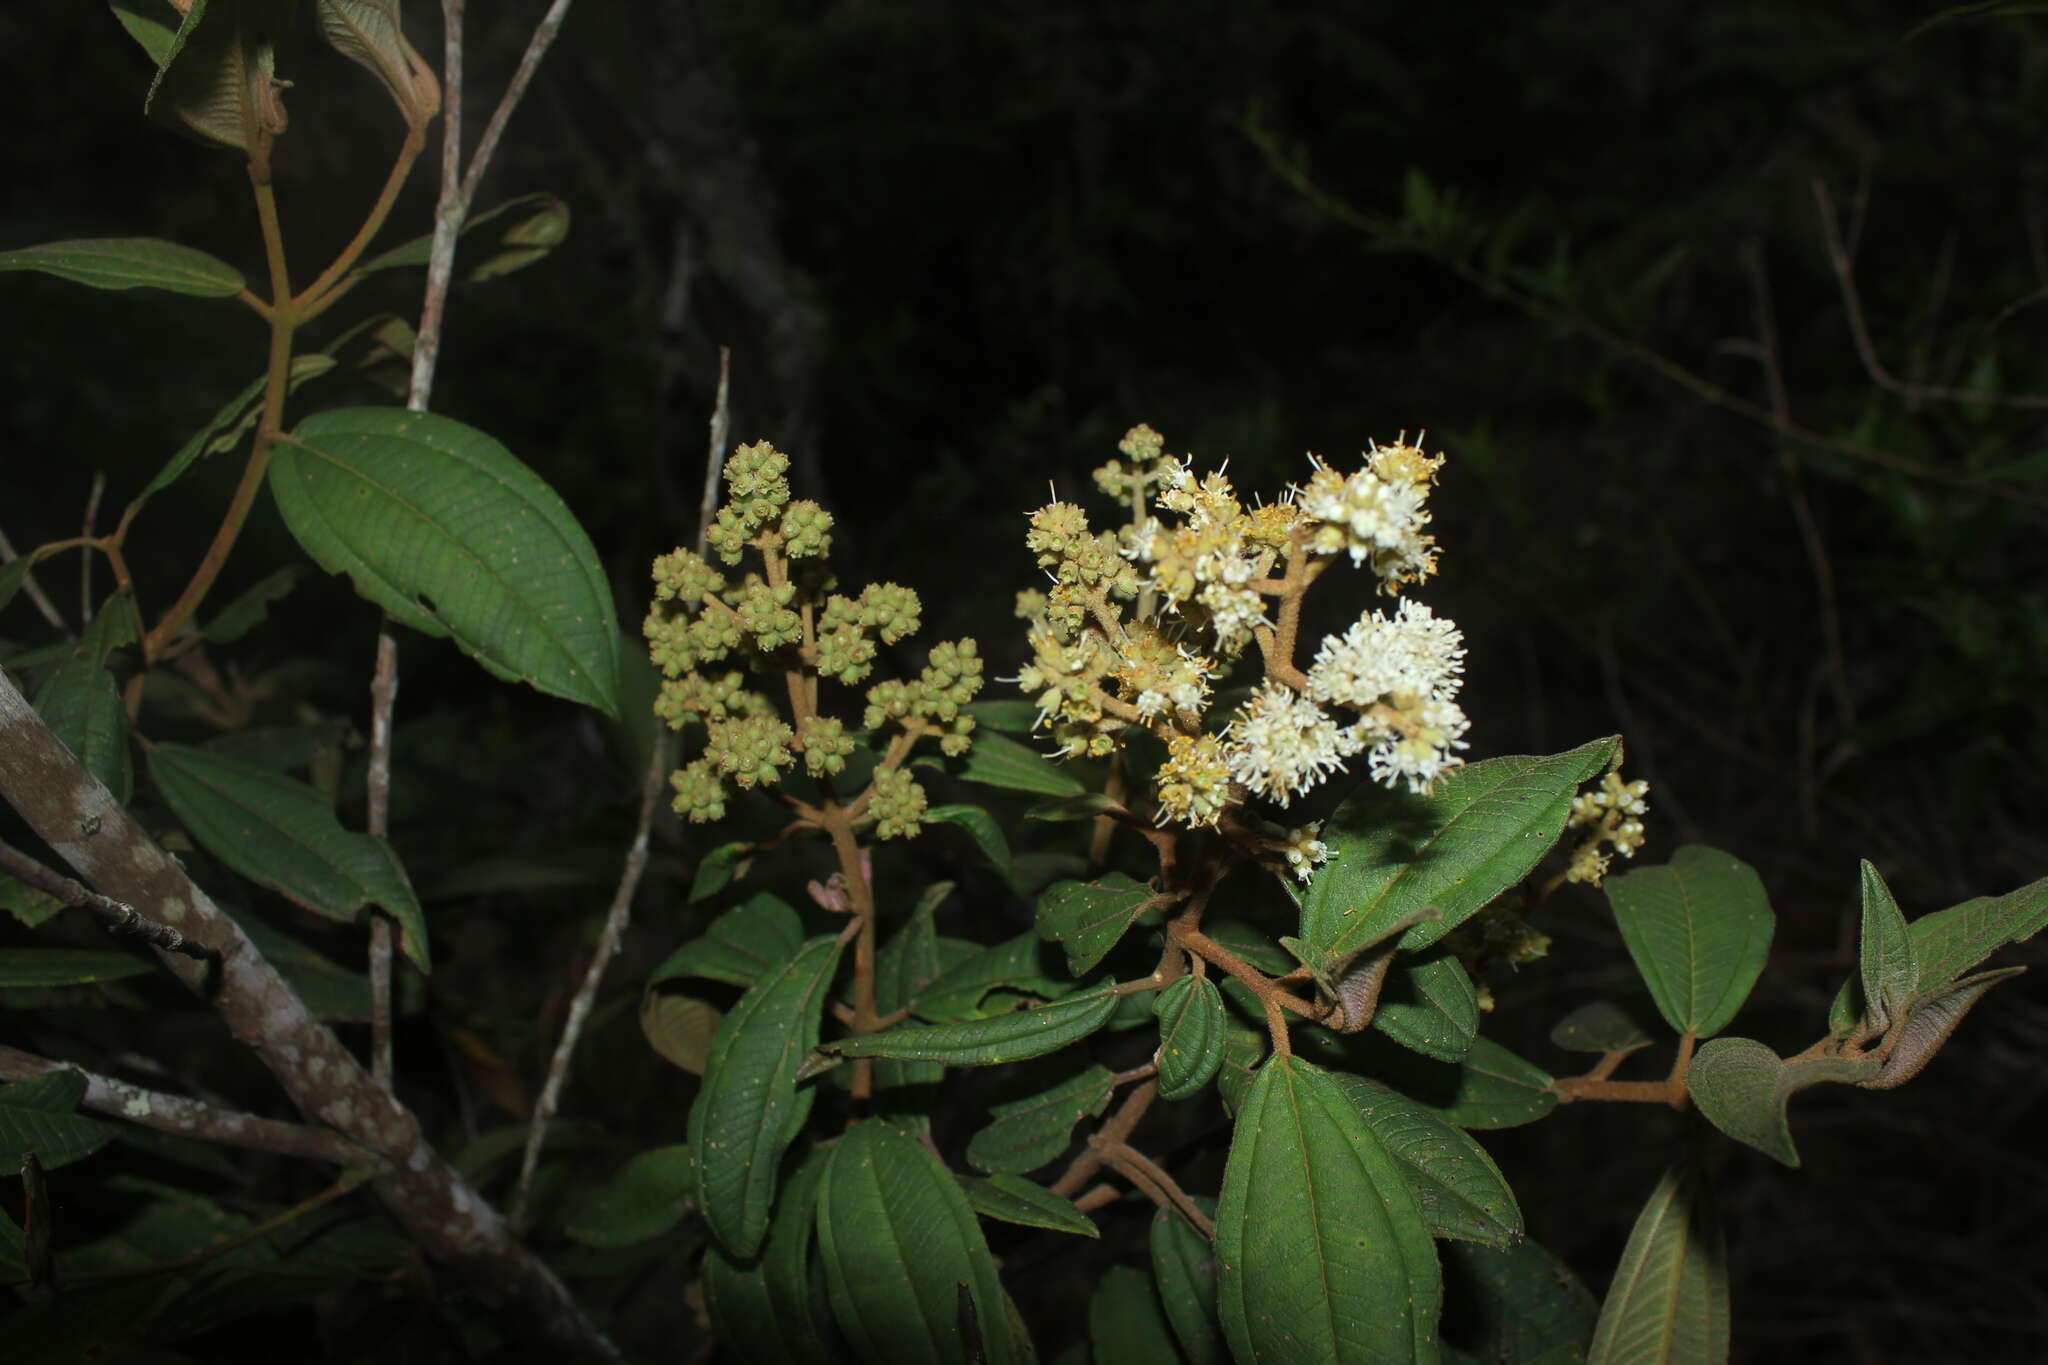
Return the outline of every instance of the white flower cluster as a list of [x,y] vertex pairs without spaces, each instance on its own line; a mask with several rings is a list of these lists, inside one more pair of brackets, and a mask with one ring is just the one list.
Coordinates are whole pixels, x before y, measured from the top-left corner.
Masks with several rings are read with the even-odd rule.
[[1455,701],[1465,656],[1461,632],[1452,621],[1436,617],[1427,605],[1404,598],[1391,618],[1377,611],[1365,614],[1342,635],[1325,638],[1308,673],[1310,697],[1358,710],[1362,715],[1352,730],[1357,745],[1369,749],[1369,766],[1375,780],[1389,784],[1405,778],[1412,790],[1421,791],[1442,771],[1459,763],[1452,750],[1464,748],[1469,721]]
[[1354,566],[1369,566],[1388,591],[1423,578],[1435,569],[1434,539],[1423,532],[1431,517],[1425,505],[1441,456],[1433,459],[1403,440],[1385,448],[1375,445],[1367,453],[1366,467],[1344,476],[1313,455],[1314,472],[1307,483],[1294,490],[1296,503],[1305,518],[1316,525],[1308,543],[1312,552],[1324,556],[1348,551]]

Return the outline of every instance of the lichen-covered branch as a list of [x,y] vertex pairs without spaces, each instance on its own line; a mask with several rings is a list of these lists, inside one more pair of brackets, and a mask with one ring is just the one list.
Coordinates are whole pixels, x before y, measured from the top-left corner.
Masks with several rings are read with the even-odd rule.
[[584,1358],[617,1359],[617,1353],[546,1266],[513,1236],[507,1223],[427,1142],[415,1117],[372,1079],[333,1032],[313,1017],[303,1002],[240,930],[50,731],[10,679],[0,672],[0,793],[46,844],[105,895],[128,904],[148,906],[156,918],[221,956],[216,980],[208,965],[164,953],[166,969],[208,998],[235,1038],[255,1054],[303,1115],[333,1128],[382,1159],[372,1187],[422,1251],[527,1323],[557,1350]]

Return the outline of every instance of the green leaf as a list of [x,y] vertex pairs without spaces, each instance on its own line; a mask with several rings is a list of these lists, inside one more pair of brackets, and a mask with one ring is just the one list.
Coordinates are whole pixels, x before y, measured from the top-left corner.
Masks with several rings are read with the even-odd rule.
[[[131,516],[154,495],[173,484],[201,459],[233,449],[259,421],[267,377],[258,377],[220,409],[180,447],[130,504],[127,514]],[[289,372],[286,392],[295,392],[303,383],[331,371],[337,362],[331,357],[317,352],[293,357]]]
[[956,1177],[976,1212],[985,1217],[1008,1223],[1099,1239],[1100,1233],[1095,1223],[1068,1200],[1019,1175],[999,1173],[986,1179],[963,1176]]
[[285,83],[276,80],[273,54],[290,21],[291,0],[192,0],[166,42],[163,31],[177,15],[147,0],[112,0],[117,15],[159,68],[145,101],[145,113],[160,123],[208,142],[246,150],[252,129],[284,130],[284,115],[277,101]]
[[1078,976],[1092,969],[1112,949],[1154,896],[1150,888],[1120,873],[1112,872],[1095,882],[1060,881],[1047,889],[1037,901],[1035,923],[1040,937],[1063,944],[1070,972]]
[[1297,1058],[1276,1057],[1261,1067],[1237,1117],[1215,1222],[1219,1319],[1236,1359],[1255,1365],[1351,1365],[1355,1362],[1434,1362],[1441,1283],[1434,1244],[1400,1167],[1327,1072]]
[[1226,1018],[1221,994],[1213,981],[1184,975],[1159,992],[1152,1006],[1159,1023],[1160,1043],[1157,1058],[1160,1097],[1169,1100],[1183,1099],[1207,1085],[1221,1065]]
[[349,727],[345,720],[336,719],[289,726],[254,726],[221,734],[207,741],[203,747],[209,752],[278,772],[288,772],[309,767],[329,755],[338,755],[347,738]]
[[233,297],[245,287],[241,273],[207,253],[171,242],[148,238],[105,238],[57,242],[0,253],[0,271],[30,270],[105,290],[151,288],[200,297]]
[[268,482],[287,525],[312,558],[330,573],[348,572],[360,593],[404,624],[429,635],[445,635],[494,674],[617,716],[619,634],[609,586],[589,538],[553,490],[492,437],[451,419],[392,407],[330,410],[307,418],[273,455]]
[[1080,795],[1055,799],[1035,804],[1024,813],[1026,819],[1047,823],[1062,823],[1082,821],[1126,810],[1121,802],[1101,792],[1085,792]]
[[1703,1116],[1728,1135],[1762,1151],[1789,1167],[1801,1164],[1789,1131],[1786,1110],[1791,1095],[1810,1085],[1826,1082],[1854,1083],[1878,1075],[1879,1062],[1827,1056],[1784,1062],[1768,1046],[1748,1038],[1716,1038],[1701,1048],[1687,1072],[1687,1088]]
[[302,571],[298,566],[289,566],[266,577],[236,597],[211,617],[201,630],[202,635],[209,643],[224,644],[240,639],[267,619],[270,604],[288,595],[296,585]]
[[1457,768],[1440,778],[1427,798],[1367,783],[1346,800],[1325,823],[1320,838],[1335,851],[1312,884],[1302,911],[1300,936],[1339,958],[1375,941],[1404,916],[1433,905],[1442,917],[1413,925],[1399,938],[1401,948],[1415,950],[1435,942],[1525,876],[1555,844],[1578,786],[1611,765],[1619,740],[1609,737],[1551,757],[1506,756]]
[[641,1030],[649,1045],[666,1060],[692,1075],[702,1076],[708,1067],[713,1044],[724,1018],[723,1012],[709,1002],[686,994],[656,992],[643,995],[639,1013]]
[[1563,1352],[1569,1361],[1583,1360],[1583,1348],[1591,1339],[1598,1316],[1598,1303],[1570,1268],[1535,1242],[1525,1240],[1502,1250],[1463,1241],[1442,1244],[1447,1297],[1462,1306],[1457,1318],[1468,1334],[1459,1342],[1476,1360],[1535,1363],[1552,1352]]
[[755,845],[743,840],[722,844],[703,857],[695,870],[688,899],[692,905],[716,894],[737,877],[744,877]]
[[1030,748],[999,734],[978,734],[959,775],[965,779],[993,786],[1057,797],[1081,795],[1086,789],[1079,779]]
[[28,948],[24,949],[0,949],[0,988],[48,988],[118,980],[148,974],[155,969],[149,962],[126,953],[114,951]]
[[795,910],[777,896],[763,891],[713,921],[702,936],[678,948],[649,975],[648,986],[681,977],[699,977],[744,987],[753,985],[768,971],[779,969],[793,958],[803,943],[803,925]]
[[[133,772],[128,746],[128,714],[112,675],[89,651],[79,650],[52,671],[37,693],[34,705],[40,717],[120,804],[126,805],[132,793]],[[117,596],[103,610],[126,611],[126,603]]]
[[984,1009],[984,999],[993,991],[1056,997],[1070,991],[1075,983],[1048,975],[1040,961],[1041,941],[1035,933],[1028,933],[982,949],[946,970],[941,977],[917,997],[910,1008],[918,1017],[936,1022],[984,1017],[989,1014],[1005,1013],[1014,1008],[1014,1001],[993,1009]]
[[903,1023],[875,1034],[836,1040],[826,1045],[826,1050],[848,1057],[874,1056],[939,1062],[950,1066],[985,1066],[1029,1059],[1067,1047],[1103,1027],[1121,999],[1106,985],[1033,1008],[987,1018],[935,1024]]
[[564,1222],[564,1230],[572,1240],[595,1247],[626,1246],[656,1238],[679,1222],[687,1211],[693,1190],[694,1158],[689,1144],[676,1144],[643,1151],[624,1163],[606,1182],[578,1198]]
[[1522,1237],[1522,1216],[1512,1191],[1493,1160],[1473,1138],[1415,1101],[1373,1080],[1334,1073],[1331,1077],[1387,1151],[1400,1163],[1417,1205],[1433,1236],[1472,1241],[1503,1248],[1515,1245]]
[[1610,1001],[1597,1000],[1575,1009],[1556,1024],[1549,1037],[1553,1044],[1566,1050],[1599,1053],[1614,1052],[1629,1053],[1651,1045],[1654,1041],[1622,1007]]
[[0,1085],[0,1171],[19,1172],[24,1155],[34,1153],[44,1167],[53,1169],[87,1157],[113,1139],[119,1130],[112,1124],[74,1114],[85,1095],[88,1085],[84,1073],[67,1067],[20,1083]]
[[975,719],[979,727],[1008,733],[1027,734],[1035,727],[1040,712],[1031,701],[1019,699],[995,699],[970,703],[960,708]]
[[717,1033],[697,1100],[689,1116],[689,1140],[695,1154],[697,1198],[710,1230],[727,1251],[743,1259],[755,1255],[767,1230],[780,1158],[790,1142],[799,1107],[795,1073],[806,1055],[818,1042],[822,1006],[839,958],[840,947],[834,935],[812,938],[781,971],[758,981],[737,1004]]
[[972,1165],[989,1173],[1023,1175],[1058,1159],[1070,1145],[1073,1126],[1086,1116],[1099,1116],[1105,1111],[1112,1089],[1112,1074],[1100,1065],[1094,1066],[1039,1094],[990,1108],[996,1120],[973,1135],[965,1154]]
[[966,1195],[937,1159],[914,1138],[882,1121],[858,1123],[832,1151],[819,1192],[817,1227],[834,1315],[858,1359],[876,1365],[963,1365],[975,1356],[961,1334],[957,1286],[967,1284],[991,1365],[1009,1365],[1030,1359],[1029,1344],[1016,1339],[993,1261]]
[[1226,1026],[1222,1046],[1222,1058],[1216,1077],[1218,1090],[1227,1111],[1233,1116],[1237,1114],[1256,1074],[1256,1070],[1268,1050],[1267,1036],[1261,1031],[1230,1025]]
[[0,609],[4,609],[19,592],[29,572],[39,561],[57,552],[47,547],[39,547],[0,564]]
[[[1229,1353],[1217,1318],[1216,1267],[1211,1242],[1179,1215],[1162,1208],[1155,1213],[1149,1234],[1155,1285],[1165,1313],[1187,1365],[1229,1365]],[[1195,1199],[1205,1214],[1214,1215],[1216,1201],[1199,1195]]]
[[[551,193],[537,192],[518,197],[468,218],[461,231],[465,238],[478,229],[495,225],[495,240],[478,254],[475,243],[467,243],[458,258],[464,262],[464,277],[473,282],[509,274],[541,259],[567,236],[571,216],[568,204]],[[432,238],[425,234],[362,263],[357,270],[366,273],[406,267],[425,267],[429,261]]]
[[1152,1362],[1156,1365],[1174,1365],[1181,1357],[1151,1277],[1135,1267],[1114,1264],[1102,1273],[1091,1296],[1088,1314],[1089,1337],[1096,1362]]
[[1719,1222],[1703,1178],[1694,1168],[1673,1168],[1664,1175],[1636,1221],[1601,1311],[1588,1357],[1588,1365],[1715,1365],[1728,1359],[1730,1311],[1725,1246]]
[[2017,966],[1979,973],[1916,996],[1907,1008],[1906,1023],[1899,1029],[1896,1043],[1876,1077],[1858,1082],[1868,1089],[1890,1089],[1911,1080],[1946,1042],[1966,1014],[1991,986],[2023,972],[2026,968]]
[[1552,1076],[1482,1035],[1462,1062],[1449,1066],[1393,1045],[1372,1031],[1343,1037],[1313,1026],[1295,1029],[1297,1048],[1345,1071],[1371,1075],[1388,1083],[1457,1127],[1469,1129],[1499,1129],[1530,1123],[1549,1113],[1558,1104]]
[[162,742],[148,752],[149,769],[156,786],[193,838],[231,869],[324,917],[351,924],[365,905],[376,905],[392,916],[401,930],[403,951],[424,972],[430,970],[424,916],[396,854],[384,840],[342,828],[326,797],[310,786],[259,766],[188,746]]
[[1625,942],[1661,1013],[1673,1029],[1705,1039],[1724,1028],[1746,999],[1767,957],[1774,919],[1763,885],[1752,869],[1730,855],[1703,845],[1682,846],[1666,866],[1642,868],[1606,881],[1606,891]]
[[64,909],[63,903],[53,896],[14,878],[0,874],[0,908],[11,914],[27,928],[35,928]]
[[1012,857],[1003,833],[993,818],[980,807],[963,804],[950,804],[929,807],[924,819],[954,824],[967,831],[993,866],[1007,878],[1013,871]]
[[811,1255],[819,1189],[830,1151],[813,1149],[787,1178],[757,1260],[737,1261],[714,1242],[707,1248],[703,1277],[706,1306],[721,1339],[721,1351],[736,1351],[741,1361],[766,1365],[839,1365],[846,1355],[828,1315],[814,1307]]
[[21,1284],[29,1279],[25,1234],[4,1208],[0,1208],[0,1285]]
[[1415,960],[1397,958],[1372,1021],[1374,1027],[1403,1046],[1441,1061],[1458,1062],[1468,1054],[1477,1035],[1480,1011],[1477,991],[1457,957],[1438,950]]
[[1879,872],[1867,859],[1860,863],[1862,907],[1859,943],[1859,981],[1872,1026],[1882,1031],[1919,986],[1919,973],[1912,937],[1903,914]]
[[[885,1015],[905,1007],[942,974],[940,945],[933,917],[939,898],[928,892],[910,918],[877,953],[875,976],[876,1010]],[[928,1129],[929,1089],[943,1080],[944,1068],[936,1062],[877,1059],[874,1071],[875,1113],[901,1123],[920,1135]],[[892,1101],[905,1105],[903,1113],[891,1113]],[[951,886],[943,882],[932,890]]]
[[1274,938],[1263,931],[1241,920],[1226,917],[1212,921],[1204,920],[1204,930],[1211,939],[1227,948],[1245,962],[1271,975],[1284,975],[1295,969],[1296,962]]
[[321,32],[332,48],[375,74],[410,127],[421,130],[440,109],[441,92],[438,79],[403,36],[398,0],[317,0],[316,13]]
[[[373,1012],[368,976],[344,968],[301,941],[281,931],[249,910],[237,907],[230,912],[239,927],[313,1013],[320,1018],[367,1021]],[[401,1014],[417,1014],[425,1005],[425,980],[416,972],[403,972],[398,975],[396,1007]]]
[[177,32],[182,17],[168,0],[109,0],[117,19],[145,50],[154,66],[160,68],[168,61],[174,50]]
[[1919,988],[1924,992],[1953,981],[2005,944],[2028,939],[2048,924],[2048,877],[2000,896],[1978,898],[1923,916],[1910,924],[1919,967]]

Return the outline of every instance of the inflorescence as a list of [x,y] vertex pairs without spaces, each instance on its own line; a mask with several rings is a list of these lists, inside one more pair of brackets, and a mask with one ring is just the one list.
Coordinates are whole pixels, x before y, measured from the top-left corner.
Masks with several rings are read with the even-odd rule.
[[[873,674],[878,645],[893,645],[918,631],[921,606],[914,590],[889,583],[870,584],[855,596],[840,594],[827,566],[833,520],[818,503],[790,497],[787,457],[763,441],[740,447],[723,468],[728,499],[708,531],[709,546],[728,569],[753,555],[761,567],[733,579],[695,552],[680,548],[654,561],[655,600],[642,627],[653,661],[664,675],[654,711],[674,729],[697,723],[705,731],[702,753],[671,776],[676,811],[695,823],[723,819],[731,787],[773,789],[799,765],[822,785],[843,772],[864,738],[888,739],[867,787],[849,802],[883,839],[914,836],[928,807],[924,790],[903,765],[918,738],[933,738],[949,757],[966,753],[975,721],[962,709],[982,686],[982,662],[972,639],[938,643],[917,680],[884,680],[867,688],[857,731],[819,709],[819,679],[855,686]],[[749,674],[779,679],[784,705],[748,687]]]
[[[1343,633],[1322,640],[1305,672],[1293,660],[1301,599],[1312,580],[1341,558],[1372,574],[1381,592],[1393,596],[1434,572],[1437,555],[1426,502],[1442,459],[1404,441],[1367,450],[1362,468],[1344,474],[1313,455],[1311,477],[1273,503],[1246,508],[1222,470],[1196,477],[1190,460],[1166,456],[1160,434],[1141,424],[1125,436],[1118,459],[1096,471],[1096,485],[1131,509],[1120,531],[1095,531],[1080,507],[1056,501],[1031,514],[1026,542],[1052,586],[1020,595],[1019,614],[1028,620],[1032,657],[1014,681],[1032,697],[1063,754],[1103,756],[1116,752],[1134,729],[1150,731],[1167,749],[1152,782],[1160,820],[1209,826],[1252,795],[1285,806],[1361,756],[1375,781],[1423,792],[1437,775],[1459,764],[1469,722],[1456,701],[1466,652],[1457,626],[1411,598],[1364,614]],[[1254,644],[1264,668],[1249,698],[1224,715],[1214,708],[1218,685]],[[1298,871],[1314,865],[1306,834],[1289,851]]]

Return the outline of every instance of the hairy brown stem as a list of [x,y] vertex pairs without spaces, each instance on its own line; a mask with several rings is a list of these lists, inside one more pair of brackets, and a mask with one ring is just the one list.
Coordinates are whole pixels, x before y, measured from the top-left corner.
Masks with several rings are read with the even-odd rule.
[[1128,1092],[1118,1109],[1091,1138],[1086,1148],[1073,1159],[1066,1170],[1049,1188],[1054,1194],[1071,1199],[1097,1170],[1105,1164],[1107,1151],[1126,1142],[1158,1094],[1157,1079],[1148,1079]]
[[1158,1205],[1179,1213],[1205,1237],[1214,1237],[1214,1223],[1166,1171],[1141,1152],[1125,1143],[1104,1153],[1105,1162],[1127,1178]]
[[1553,1082],[1552,1089],[1561,1102],[1591,1100],[1612,1102],[1665,1104],[1675,1109],[1685,1109],[1690,1102],[1687,1078],[1697,1039],[1691,1032],[1681,1035],[1678,1051],[1669,1074],[1664,1080],[1637,1082],[1606,1079],[1627,1054],[1606,1053],[1599,1064],[1584,1076],[1561,1078]]

